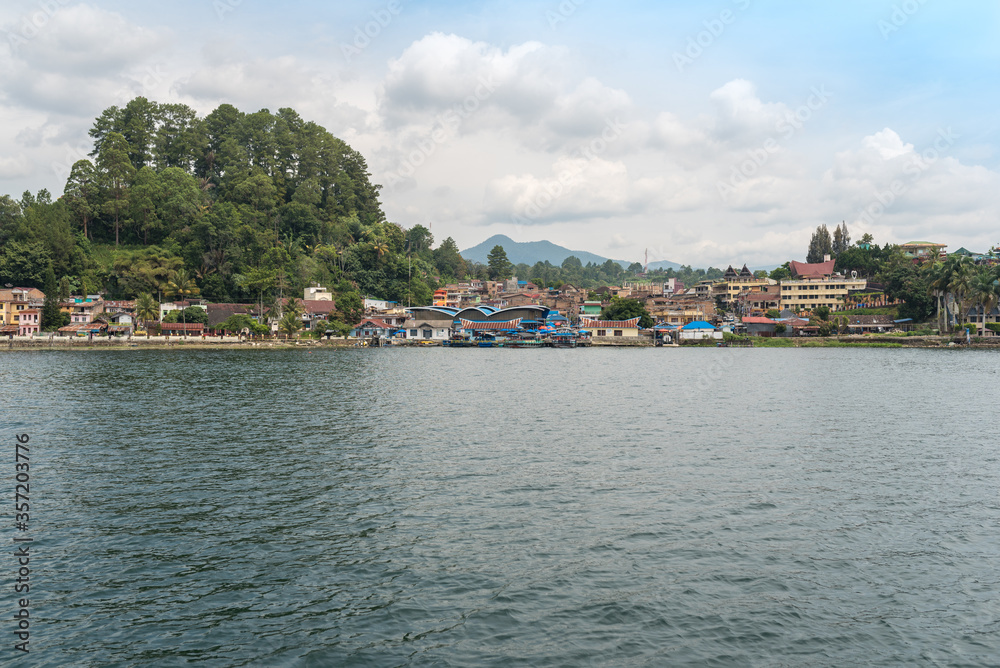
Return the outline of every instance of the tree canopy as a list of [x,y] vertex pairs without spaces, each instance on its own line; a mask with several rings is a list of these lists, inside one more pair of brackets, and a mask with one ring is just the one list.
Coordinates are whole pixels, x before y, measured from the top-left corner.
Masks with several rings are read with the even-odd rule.
[[622,298],[614,295],[611,300],[610,304],[602,308],[601,315],[601,320],[606,320],[621,321],[639,317],[639,326],[643,328],[653,327],[654,321],[642,301],[636,299]]

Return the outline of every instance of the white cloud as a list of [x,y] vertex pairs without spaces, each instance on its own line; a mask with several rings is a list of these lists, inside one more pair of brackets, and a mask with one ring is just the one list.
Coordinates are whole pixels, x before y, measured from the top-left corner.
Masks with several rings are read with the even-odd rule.
[[23,177],[32,173],[33,169],[33,164],[24,154],[20,154],[15,157],[6,157],[0,156],[0,178],[7,179],[14,179]]
[[413,43],[397,59],[390,61],[379,102],[379,110],[387,128],[430,127],[441,114],[458,111],[463,121],[456,130],[462,134],[505,127],[516,131],[515,137],[526,145],[556,149],[580,138],[599,135],[607,122],[630,111],[632,103],[626,92],[606,86],[594,77],[577,77],[572,60],[566,50],[533,42],[512,46],[507,50],[454,35],[434,33]]
[[[169,31],[162,29],[151,29],[131,23],[119,14],[84,4],[78,4],[58,9],[50,14],[34,35],[20,44],[15,53],[16,58],[34,70],[65,75],[70,73],[89,78],[112,75],[131,68],[136,62],[145,61],[169,44],[171,40]],[[17,25],[7,28],[19,32]]]

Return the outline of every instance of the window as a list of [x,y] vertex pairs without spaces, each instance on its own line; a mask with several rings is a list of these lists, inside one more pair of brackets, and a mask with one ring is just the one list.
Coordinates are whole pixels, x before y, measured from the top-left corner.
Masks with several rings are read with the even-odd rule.
[[614,336],[619,337],[623,336],[623,334],[622,330],[614,330]]
[[423,331],[423,338],[427,339],[432,338],[433,334],[432,330],[426,329],[424,330]]
[[410,336],[415,337],[419,336],[418,335],[418,330],[416,329],[411,329],[410,332]]
[[606,336],[606,330],[597,330],[597,336],[604,337],[602,336]]

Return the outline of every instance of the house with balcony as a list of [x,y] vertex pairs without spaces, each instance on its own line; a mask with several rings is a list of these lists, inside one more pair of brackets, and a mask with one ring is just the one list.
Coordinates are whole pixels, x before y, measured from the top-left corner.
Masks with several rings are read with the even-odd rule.
[[18,313],[19,318],[17,323],[19,336],[32,336],[40,332],[41,318],[41,308],[27,308]]
[[60,304],[60,310],[70,315],[70,324],[84,324],[92,322],[96,320],[98,316],[105,312],[105,300],[99,295],[88,295],[85,297],[70,297],[69,300]]
[[912,260],[916,263],[921,263],[930,260],[935,260],[946,257],[945,249],[948,245],[938,243],[923,241],[912,241],[900,245],[899,249],[903,252],[904,256]]
[[988,313],[984,313],[984,308],[978,305],[972,307],[968,310],[966,322],[977,325],[977,335],[990,337],[993,336],[1000,336],[1000,333],[993,331],[985,326],[989,323],[1000,323],[1000,306],[994,306]]
[[[24,310],[43,307],[45,294],[37,288],[14,288],[0,289],[0,326],[17,327],[20,321],[20,315]],[[16,329],[6,330],[5,333],[16,333]]]
[[350,336],[358,338],[388,338],[394,329],[388,324],[377,318],[365,318],[356,325],[350,332]]
[[848,295],[867,288],[867,279],[848,277],[834,272],[835,262],[827,255],[821,263],[802,263],[794,261],[789,263],[792,278],[780,280],[781,308],[797,313],[813,310],[824,306],[833,311],[844,310]]
[[721,281],[714,283],[711,287],[712,296],[715,300],[720,301],[727,307],[731,308],[737,304],[740,297],[755,292],[766,291],[770,285],[776,285],[777,282],[766,277],[756,277],[745,263],[741,270],[737,272],[732,266],[728,267]]

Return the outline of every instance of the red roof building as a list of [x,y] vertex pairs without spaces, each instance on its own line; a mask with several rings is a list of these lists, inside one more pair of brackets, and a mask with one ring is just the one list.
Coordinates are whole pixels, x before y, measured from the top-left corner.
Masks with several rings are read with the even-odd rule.
[[835,260],[824,261],[824,262],[811,264],[792,261],[788,264],[793,278],[797,279],[804,278],[823,278],[831,276],[834,272]]

